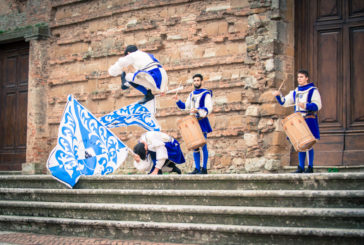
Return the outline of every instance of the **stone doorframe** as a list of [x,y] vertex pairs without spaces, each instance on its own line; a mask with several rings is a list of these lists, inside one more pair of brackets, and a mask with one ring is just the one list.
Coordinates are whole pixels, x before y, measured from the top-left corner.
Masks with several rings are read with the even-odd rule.
[[50,33],[48,25],[44,23],[18,28],[0,33],[0,45],[20,41],[24,41],[29,42],[29,61],[28,88],[27,125],[26,162],[22,164],[22,173],[26,174],[47,173],[43,162],[45,158],[44,153],[44,149],[47,145],[47,139],[46,135],[47,129],[47,119],[46,115],[47,99],[47,83],[46,79],[47,73],[45,64],[48,59],[48,42],[47,40],[50,35]]

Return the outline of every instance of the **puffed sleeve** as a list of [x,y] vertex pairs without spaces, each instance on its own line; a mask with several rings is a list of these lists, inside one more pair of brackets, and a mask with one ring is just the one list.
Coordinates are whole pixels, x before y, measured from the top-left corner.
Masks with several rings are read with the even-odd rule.
[[133,60],[131,55],[127,55],[127,56],[119,58],[117,62],[112,65],[108,70],[108,73],[112,76],[117,76],[121,74],[123,70],[123,68],[128,66],[129,65],[133,64]]
[[179,109],[186,110],[191,108],[191,93],[187,98],[185,103],[180,100],[176,103]]
[[147,160],[141,160],[138,162],[134,161],[134,167],[140,171],[149,171],[151,168],[151,163]]
[[156,157],[157,161],[156,164],[156,168],[160,169],[162,168],[164,164],[166,159],[168,159],[168,154],[167,150],[165,146],[159,146],[161,147],[157,147],[156,152]]
[[293,94],[294,91],[290,91],[289,94],[282,98],[283,97],[279,95],[277,96],[276,97],[276,98],[279,104],[280,104],[285,107],[288,107],[294,105],[294,101]]

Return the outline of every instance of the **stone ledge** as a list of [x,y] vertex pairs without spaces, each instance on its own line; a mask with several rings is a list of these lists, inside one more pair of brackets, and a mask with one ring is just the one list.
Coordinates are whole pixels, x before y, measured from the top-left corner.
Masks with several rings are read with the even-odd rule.
[[[82,176],[81,179],[88,180],[95,180],[99,181],[108,180],[191,180],[195,181],[214,180],[238,180],[242,181],[247,180],[350,180],[364,180],[364,173],[359,172],[352,172],[350,173],[324,173],[302,174],[281,173],[277,174],[256,173],[254,174],[224,174],[202,175],[155,175],[157,176],[138,174],[140,175],[118,175],[96,176]],[[49,180],[53,179],[51,175],[0,175],[0,181],[9,180],[33,180],[37,181],[45,180]]]
[[0,33],[0,44],[3,44],[26,39],[24,40],[26,41],[44,39],[48,38],[50,35],[48,26],[44,24],[37,24],[35,25],[18,28],[13,30],[6,31],[2,33]]
[[[62,27],[75,24],[79,24],[85,22],[97,19],[108,17],[133,11],[142,10],[159,7],[163,7],[176,4],[187,3],[191,0],[171,0],[169,1],[151,1],[147,3],[143,0],[139,5],[137,2],[132,4],[126,5],[117,9],[111,9],[89,13],[89,17],[87,18],[80,16],[73,17],[69,18],[65,18],[60,20],[52,20],[51,25],[51,29],[55,28]],[[69,0],[64,4],[58,0],[55,4],[51,4],[53,9],[69,5],[75,2],[84,2],[86,1]]]

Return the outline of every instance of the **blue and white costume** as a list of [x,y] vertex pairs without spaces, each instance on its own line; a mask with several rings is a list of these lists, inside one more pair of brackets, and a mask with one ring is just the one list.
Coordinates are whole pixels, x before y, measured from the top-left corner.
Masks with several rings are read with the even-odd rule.
[[[309,84],[302,86],[297,87],[295,90],[290,91],[290,93],[283,98],[280,96],[276,96],[277,101],[284,107],[294,106],[294,112],[300,112],[305,119],[306,122],[312,133],[316,139],[320,139],[320,135],[318,122],[317,113],[322,107],[320,94],[318,90],[313,83],[309,83]],[[304,170],[305,162],[306,152],[299,152],[299,166]],[[314,152],[312,148],[308,152],[309,159],[308,160],[310,168],[313,167]],[[299,107],[298,102],[301,102],[305,104],[304,108]]]
[[[197,109],[197,113],[195,115],[199,123],[203,133],[207,139],[207,133],[213,132],[208,118],[207,117],[212,111],[213,107],[212,96],[212,91],[205,89],[197,89],[190,93],[185,103],[180,100],[176,103],[180,109],[185,110]],[[194,156],[195,166],[197,170],[200,170],[200,149],[194,149]],[[203,168],[206,169],[207,167],[208,156],[207,143],[202,147],[203,157]]]
[[119,58],[118,61],[109,68],[108,71],[111,76],[116,76],[120,75],[125,67],[131,65],[135,68],[136,72],[134,73],[127,73],[125,78],[129,83],[131,85],[137,89],[145,95],[147,94],[147,90],[149,89],[154,92],[165,92],[167,89],[168,81],[168,77],[166,72],[157,59],[151,54],[138,50],[130,53],[124,57]]
[[162,132],[154,131],[148,131],[141,136],[139,142],[144,142],[147,144],[148,150],[145,160],[141,160],[138,162],[134,161],[134,167],[141,171],[145,171],[151,173],[154,169],[156,167],[164,172],[169,172],[173,169],[164,165],[167,159],[175,163],[180,164],[184,163],[185,159],[180,147],[180,145],[178,141],[172,137]]

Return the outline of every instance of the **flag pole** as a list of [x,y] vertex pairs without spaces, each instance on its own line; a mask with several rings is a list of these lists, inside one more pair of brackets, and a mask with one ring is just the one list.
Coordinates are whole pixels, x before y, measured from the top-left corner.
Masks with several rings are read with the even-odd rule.
[[[166,91],[165,94],[168,94],[176,92],[176,96],[178,92],[178,91],[183,90],[184,87],[182,86],[180,86],[176,88],[171,90]],[[156,93],[155,96],[161,96],[161,95],[160,91],[159,93]]]

